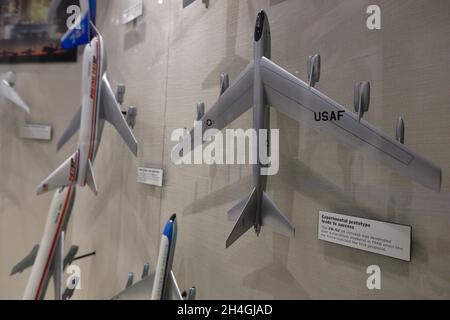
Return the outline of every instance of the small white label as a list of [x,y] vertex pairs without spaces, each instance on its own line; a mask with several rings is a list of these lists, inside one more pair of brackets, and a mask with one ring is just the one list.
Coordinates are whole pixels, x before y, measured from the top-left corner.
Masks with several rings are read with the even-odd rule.
[[126,24],[134,20],[143,15],[143,0],[139,0],[136,4],[131,7],[127,9],[122,13],[122,17],[121,20],[122,24]]
[[25,139],[44,140],[48,141],[51,140],[52,136],[52,127],[47,125],[42,125],[26,124],[22,127],[21,134],[21,138]]
[[383,222],[355,217],[320,211],[318,216],[319,220],[318,227],[318,239],[329,242],[374,253],[391,257],[406,261],[411,261],[411,238],[412,228],[408,226]]
[[138,182],[140,183],[162,187],[163,179],[163,170],[157,169],[148,168],[144,168],[140,167],[139,169],[138,167]]

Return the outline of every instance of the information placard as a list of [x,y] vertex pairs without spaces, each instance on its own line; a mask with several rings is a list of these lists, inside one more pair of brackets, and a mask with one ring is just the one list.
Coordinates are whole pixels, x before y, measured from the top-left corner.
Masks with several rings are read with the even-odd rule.
[[140,183],[162,187],[163,179],[163,170],[159,169],[156,169],[139,167],[138,170],[138,182]]
[[52,127],[48,125],[47,125],[26,124],[21,128],[20,135],[22,139],[26,139],[41,140],[50,141],[52,137]]
[[391,257],[406,261],[411,261],[411,242],[412,228],[408,226],[378,221],[362,218],[320,211],[318,217],[318,239],[329,242],[374,253]]

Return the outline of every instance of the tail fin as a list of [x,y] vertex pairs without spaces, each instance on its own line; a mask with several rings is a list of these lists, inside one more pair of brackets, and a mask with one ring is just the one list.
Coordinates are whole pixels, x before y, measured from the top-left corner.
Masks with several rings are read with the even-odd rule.
[[89,159],[88,163],[87,178],[87,183],[88,185],[94,193],[96,196],[98,193],[98,189],[94,174],[93,169],[93,167],[91,162]]
[[80,16],[76,21],[73,26],[69,28],[65,35],[61,39],[61,47],[64,49],[71,49],[81,45],[89,43],[91,40],[91,34],[90,30],[91,24],[95,25],[96,7],[96,0],[80,0],[81,9]]
[[[256,189],[254,189],[250,197],[243,199],[230,210],[228,214],[230,220],[237,220],[232,232],[231,233],[226,242],[226,248],[230,247],[233,243],[253,226],[255,225],[256,221],[257,204]],[[262,201],[261,212],[262,226],[270,226],[275,231],[288,236],[295,237],[295,228],[291,225],[289,221],[268,196],[264,191]]]
[[253,190],[250,196],[239,203],[233,208],[228,212],[230,219],[236,218],[239,213],[241,213],[231,233],[226,241],[226,248],[228,248],[239,238],[248,231],[251,227],[255,225],[256,219],[257,204],[256,189]]
[[40,195],[49,191],[58,189],[58,188],[67,186],[71,185],[75,183],[77,178],[78,164],[78,150],[70,157],[57,169],[38,186],[37,191],[37,195]]

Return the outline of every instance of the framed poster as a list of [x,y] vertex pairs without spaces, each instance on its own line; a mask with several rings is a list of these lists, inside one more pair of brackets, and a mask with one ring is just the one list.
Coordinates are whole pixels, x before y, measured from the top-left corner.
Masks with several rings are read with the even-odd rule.
[[75,5],[79,6],[79,1],[75,0],[0,0],[0,63],[54,62],[75,62],[77,59],[77,53],[76,49],[66,50],[61,49],[60,44],[60,39],[67,30],[67,20],[69,16],[66,9],[71,5]]

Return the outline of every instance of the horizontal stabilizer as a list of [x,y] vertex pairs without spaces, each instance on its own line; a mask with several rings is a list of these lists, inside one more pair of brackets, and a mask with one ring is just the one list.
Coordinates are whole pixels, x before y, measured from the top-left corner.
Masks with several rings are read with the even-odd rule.
[[14,275],[18,273],[22,273],[25,270],[33,265],[35,261],[39,249],[39,245],[35,245],[37,246],[34,246],[30,253],[12,269],[10,276]]
[[256,221],[257,201],[256,193],[256,189],[254,189],[250,196],[245,200],[245,205],[241,202],[233,208],[228,213],[230,218],[240,215],[231,233],[226,241],[226,248],[230,247],[234,242],[255,225]]
[[64,187],[71,185],[75,183],[77,178],[78,156],[78,152],[76,152],[70,157],[66,161],[38,186],[36,193],[40,195],[49,191]]
[[263,196],[262,211],[261,216],[262,214],[262,226],[268,226],[275,231],[284,235],[291,237],[295,237],[295,228],[291,225],[289,221],[281,211],[277,207],[264,191]]
[[109,83],[105,75],[102,80],[101,99],[100,103],[101,107],[101,117],[107,121],[115,127],[119,134],[126,143],[134,155],[137,156],[137,152],[138,146],[136,138],[135,138],[122,113]]
[[60,139],[57,144],[57,151],[59,151],[75,133],[79,130],[80,126],[81,116],[81,107],[79,110],[71,121],[71,122],[68,127],[65,131]]
[[1,97],[10,101],[21,108],[28,113],[30,113],[30,109],[28,106],[22,99],[10,84],[5,80],[0,80],[0,97]]
[[87,180],[87,183],[88,185],[94,193],[96,196],[98,193],[98,189],[94,174],[91,160],[88,160]]

